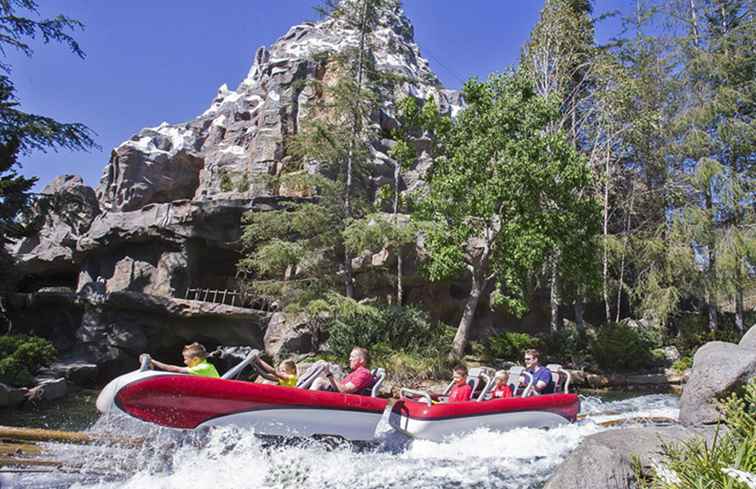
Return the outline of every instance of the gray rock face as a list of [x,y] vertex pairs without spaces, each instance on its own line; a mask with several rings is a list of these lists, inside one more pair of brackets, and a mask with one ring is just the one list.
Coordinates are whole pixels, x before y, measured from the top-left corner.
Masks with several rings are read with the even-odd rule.
[[49,379],[41,381],[38,385],[30,389],[28,393],[28,398],[33,401],[52,401],[64,398],[68,391],[68,386],[65,378],[57,378],[55,379]]
[[[308,82],[318,80],[328,84],[334,77],[335,64],[329,61],[334,55],[358,46],[358,33],[339,19],[326,19],[321,22],[295,25],[272,46],[258,49],[248,75],[234,91],[222,84],[207,110],[193,121],[180,124],[164,123],[157,127],[144,129],[114,150],[97,191],[103,208],[112,212],[131,211],[152,203],[163,203],[181,199],[201,200],[251,197],[272,194],[265,178],[279,173],[286,163],[284,140],[298,131],[303,120],[312,114],[314,103],[320,95]],[[422,99],[434,98],[443,112],[455,112],[462,104],[458,93],[443,89],[414,41],[413,27],[399,8],[383,11],[379,27],[370,40],[378,69],[405,77],[406,81],[383,91],[384,104],[374,120],[375,126],[386,129],[396,126],[395,101],[407,95]],[[376,153],[376,167],[384,166],[387,156]],[[422,179],[415,173],[413,180]]]
[[100,212],[94,190],[84,185],[83,180],[78,176],[67,175],[57,177],[43,189],[42,196],[34,205],[35,220],[39,230],[36,234],[19,240],[10,246],[10,250],[17,258],[22,271],[32,274],[44,272],[67,270],[75,266],[76,259],[74,255],[77,240],[87,231],[92,221]]
[[307,353],[315,351],[318,344],[305,314],[293,315],[280,312],[273,314],[265,332],[264,341],[265,351],[277,360],[281,360],[285,356],[293,352],[302,353]]
[[691,426],[717,423],[720,417],[716,402],[745,384],[756,375],[756,349],[747,349],[734,344],[722,342],[709,342],[703,346],[696,352],[690,377],[684,389],[681,401],[679,418],[681,423],[687,426]]
[[630,489],[636,487],[634,481],[635,475],[632,463],[634,455],[638,457],[643,468],[648,469],[661,461],[661,444],[683,441],[703,434],[677,426],[670,427],[654,427],[628,428],[603,432],[589,436],[577,447],[557,469],[545,485],[543,489]]

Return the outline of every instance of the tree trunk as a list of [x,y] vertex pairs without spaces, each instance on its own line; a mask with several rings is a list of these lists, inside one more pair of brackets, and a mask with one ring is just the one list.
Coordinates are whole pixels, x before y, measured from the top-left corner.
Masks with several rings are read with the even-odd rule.
[[550,306],[551,314],[550,323],[551,331],[555,332],[559,330],[560,323],[559,310],[559,296],[558,289],[559,285],[558,274],[558,253],[555,253],[551,260],[550,294]]
[[735,323],[737,328],[740,333],[745,333],[744,312],[744,304],[743,289],[739,286],[737,286],[735,297]]
[[[401,305],[403,300],[402,279],[402,248],[401,244],[396,245],[397,258],[396,295],[397,301],[397,305]],[[396,227],[398,226],[398,222],[400,179],[400,163],[396,161],[394,171],[394,199],[393,203],[394,225]]]
[[574,308],[576,327],[579,329],[583,329],[585,326],[584,317],[584,313],[585,305],[581,294],[578,299],[574,304]]
[[[351,201],[353,181],[353,170],[354,148],[360,129],[360,115],[359,111],[355,106],[353,117],[352,136],[348,153],[346,175],[345,204],[345,213],[347,221],[352,218],[352,208]],[[356,101],[361,96],[364,67],[364,55],[367,30],[367,26],[368,0],[363,0],[363,12],[361,18],[361,33],[359,50],[358,54],[356,96]],[[345,250],[344,255],[344,271],[345,293],[347,297],[354,298],[354,291],[353,274],[351,254]]]
[[718,318],[716,305],[710,302],[707,304],[708,316],[708,327],[710,331],[716,331],[718,327],[717,325],[718,321]]
[[450,355],[450,359],[459,359],[463,357],[465,349],[469,340],[469,333],[480,298],[485,284],[479,279],[475,270],[473,273],[472,284],[469,296],[467,300],[454,338]]
[[604,239],[603,254],[603,295],[605,307],[606,322],[609,323],[611,314],[609,302],[608,279],[608,227],[609,205],[609,173],[610,169],[609,164],[609,152],[607,149],[607,154],[605,162],[605,182],[604,191],[603,214],[603,235]]

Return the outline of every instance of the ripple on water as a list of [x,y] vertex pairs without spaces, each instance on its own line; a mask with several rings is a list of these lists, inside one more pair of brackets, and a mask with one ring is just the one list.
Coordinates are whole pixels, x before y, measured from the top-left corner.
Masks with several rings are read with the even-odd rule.
[[[549,430],[518,429],[503,433],[482,428],[466,435],[452,438],[443,443],[417,440],[405,445],[399,450],[394,446],[368,450],[356,450],[342,446],[335,447],[316,442],[307,442],[288,445],[272,445],[256,437],[249,431],[231,428],[217,429],[209,433],[201,448],[191,439],[179,441],[167,430],[152,430],[158,441],[136,451],[105,449],[87,455],[86,449],[71,447],[67,456],[86,460],[90,468],[104,467],[123,471],[124,476],[116,480],[100,478],[54,483],[34,487],[73,487],[77,489],[183,489],[194,487],[226,489],[241,488],[303,489],[316,488],[348,489],[409,488],[479,488],[532,489],[540,487],[553,471],[584,437],[605,429],[590,420]],[[605,403],[597,398],[583,398],[583,411],[593,419],[610,416],[676,415],[677,397],[665,395],[652,395]],[[134,434],[122,421],[107,420],[96,423],[97,430]]]

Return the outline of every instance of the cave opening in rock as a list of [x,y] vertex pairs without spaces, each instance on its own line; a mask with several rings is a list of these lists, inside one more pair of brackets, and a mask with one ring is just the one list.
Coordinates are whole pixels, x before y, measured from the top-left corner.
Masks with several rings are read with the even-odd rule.
[[52,271],[46,271],[43,273],[33,273],[23,276],[19,282],[17,287],[17,291],[23,293],[32,293],[37,292],[41,289],[52,288],[66,288],[72,291],[76,290],[78,278],[78,270],[71,268]]

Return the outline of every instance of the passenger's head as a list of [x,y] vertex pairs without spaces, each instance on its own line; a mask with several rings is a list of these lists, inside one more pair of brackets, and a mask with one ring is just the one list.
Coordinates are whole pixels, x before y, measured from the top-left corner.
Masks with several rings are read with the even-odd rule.
[[195,365],[199,363],[207,358],[208,354],[204,346],[200,343],[194,342],[194,343],[184,346],[182,353],[183,358],[184,362],[187,366],[191,366]]
[[282,361],[279,365],[279,370],[289,375],[297,375],[297,367],[295,362],[291,359],[287,359]]
[[453,380],[454,384],[460,384],[458,385],[464,384],[467,380],[468,368],[461,364],[457,364],[453,369]]
[[494,379],[495,381],[495,385],[500,386],[501,386],[507,383],[509,376],[509,372],[505,370],[501,370],[496,372]]
[[369,354],[367,349],[360,347],[354,347],[349,357],[349,361],[350,367],[353,370],[359,367],[367,367],[369,364]]
[[526,368],[531,368],[536,366],[539,364],[539,360],[540,354],[538,350],[534,349],[529,349],[524,352],[524,359]]

